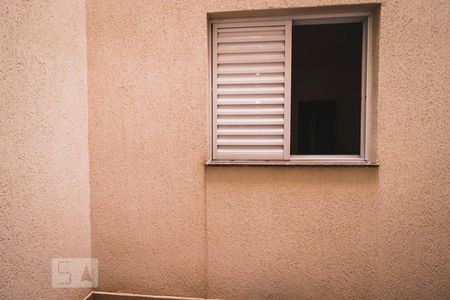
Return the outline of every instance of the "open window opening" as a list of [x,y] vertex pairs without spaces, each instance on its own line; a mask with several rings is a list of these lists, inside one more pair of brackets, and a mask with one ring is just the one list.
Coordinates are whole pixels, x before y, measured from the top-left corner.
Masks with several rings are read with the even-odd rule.
[[361,147],[361,89],[363,38],[363,23],[312,24],[301,24],[293,26],[292,35],[291,128],[291,155],[360,155]]

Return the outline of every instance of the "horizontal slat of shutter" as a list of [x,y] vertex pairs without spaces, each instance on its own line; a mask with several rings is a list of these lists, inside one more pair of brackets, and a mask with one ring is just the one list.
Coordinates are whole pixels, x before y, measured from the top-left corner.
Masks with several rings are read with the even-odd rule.
[[218,43],[245,42],[260,41],[284,41],[285,37],[284,36],[284,29],[280,29],[278,30],[274,30],[252,31],[230,32],[219,32],[217,39]]
[[217,96],[217,105],[231,105],[260,104],[284,104],[284,94],[276,94],[254,95],[250,95],[221,95]]
[[250,95],[259,94],[284,94],[284,83],[278,83],[274,84],[270,83],[265,83],[263,84],[252,84],[218,85],[217,90],[218,95],[230,94],[235,95],[241,95],[252,94]]
[[217,115],[272,115],[276,115],[284,113],[284,108],[282,104],[280,105],[236,105],[232,106],[230,105],[218,106],[217,111]]
[[264,83],[284,83],[284,73],[264,73],[259,75],[255,74],[227,74],[219,75],[217,79],[218,84],[241,84]]
[[250,126],[228,126],[224,125],[222,126],[218,126],[217,131],[217,135],[239,136],[242,135],[256,135],[260,136],[273,135],[282,135],[284,131],[283,130],[283,125],[277,126],[271,126],[273,125],[266,126],[262,125]]
[[290,39],[290,27],[287,22],[282,21],[270,22],[250,23],[218,24],[213,25],[213,159],[220,160],[283,160],[286,150],[286,122],[288,95],[287,89],[290,81],[289,73],[285,68],[290,67]]
[[235,26],[235,27],[222,28],[218,28],[217,31],[218,33],[227,32],[240,32],[259,31],[266,31],[281,30],[285,30],[285,26],[284,24],[279,26],[274,25],[265,27],[263,26],[254,26],[244,25],[244,27]]
[[238,63],[234,64],[219,64],[217,68],[217,74],[247,74],[252,73],[256,74],[265,73],[269,73],[284,72],[284,63],[255,63],[251,64]]
[[218,125],[284,125],[284,117],[280,114],[278,115],[226,115],[218,116],[217,121]]
[[249,63],[272,62],[284,62],[285,58],[284,56],[284,52],[268,52],[264,53],[224,53],[218,55],[218,64],[237,63]]
[[271,42],[251,42],[245,43],[241,42],[229,43],[218,44],[217,51],[219,54],[224,53],[258,53],[271,52],[284,51],[284,42],[280,41],[275,41]]
[[283,136],[236,136],[232,137],[228,136],[222,136],[218,135],[218,145],[234,145],[238,146],[245,145],[283,145]]

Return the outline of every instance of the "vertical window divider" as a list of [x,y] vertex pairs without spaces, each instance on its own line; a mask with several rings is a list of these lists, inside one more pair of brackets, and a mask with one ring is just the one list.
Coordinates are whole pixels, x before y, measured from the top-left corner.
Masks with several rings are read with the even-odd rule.
[[371,131],[371,126],[373,126],[372,113],[372,85],[372,44],[373,17],[371,14],[366,17],[365,23],[365,51],[366,59],[364,63],[366,72],[364,75],[365,83],[365,95],[364,102],[365,106],[364,117],[365,121],[364,132],[364,144],[365,146],[363,154],[366,161],[372,160],[374,159],[369,152],[369,150],[373,150],[372,139],[370,135]]
[[217,157],[217,138],[216,140],[217,132],[217,25],[213,23],[212,30],[212,75],[213,73],[212,80],[212,98],[213,102],[212,111],[213,116],[212,119],[212,145],[213,157]]
[[366,128],[367,128],[366,124],[367,114],[366,115],[367,107],[367,63],[368,57],[367,53],[368,45],[368,40],[367,19],[363,21],[362,55],[361,74],[361,110],[360,115],[361,113],[360,128],[360,154],[363,159],[367,157],[366,152],[367,147],[366,142],[366,137],[367,133]]
[[292,40],[292,19],[287,19],[285,26],[285,75],[284,90],[285,88],[284,97],[284,154],[283,156],[284,160],[290,160],[290,146],[291,124],[291,74]]

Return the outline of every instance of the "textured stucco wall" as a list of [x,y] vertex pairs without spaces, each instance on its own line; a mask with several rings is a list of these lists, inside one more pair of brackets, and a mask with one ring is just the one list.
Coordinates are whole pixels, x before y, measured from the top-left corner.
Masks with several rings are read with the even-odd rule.
[[364,3],[369,1],[308,0],[264,1],[154,1],[88,0],[88,43],[91,186],[93,225],[93,254],[101,260],[100,289],[129,291],[143,293],[217,297],[227,299],[432,299],[447,299],[450,293],[450,140],[448,132],[450,111],[449,88],[450,3],[446,1],[383,1],[377,38],[379,70],[375,96],[377,144],[376,155],[381,166],[377,169],[342,168],[262,168],[236,167],[207,169],[202,165],[207,158],[208,102],[208,82],[207,13],[233,11]]
[[[198,12],[197,18],[183,18],[188,3],[177,2],[181,9],[173,9],[174,1],[91,1],[87,3],[88,23],[88,43],[90,159],[91,176],[93,256],[100,258],[100,290],[148,291],[153,294],[180,295],[205,295],[206,272],[205,176],[203,163],[207,152],[206,94],[205,85],[207,78],[206,60],[199,53],[206,55],[205,15]],[[199,25],[199,29],[186,32],[181,29]],[[180,44],[184,53],[179,56]],[[198,5],[193,1],[191,9]]]
[[60,0],[56,1],[0,1],[0,299],[79,299],[88,293],[90,289],[52,289],[51,284],[51,259],[56,257],[90,257],[90,226],[87,111],[87,84],[85,18],[85,1]]

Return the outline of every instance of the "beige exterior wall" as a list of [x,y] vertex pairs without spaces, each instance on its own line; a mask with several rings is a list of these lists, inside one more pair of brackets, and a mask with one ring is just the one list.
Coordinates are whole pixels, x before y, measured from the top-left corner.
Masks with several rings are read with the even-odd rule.
[[87,83],[85,21],[85,4],[81,1],[58,0],[54,1],[0,1],[0,299],[79,299],[88,293],[90,289],[52,289],[51,284],[51,259],[61,257],[90,257],[90,222],[87,115]]
[[448,1],[383,1],[376,35],[378,72],[375,77],[374,118],[377,135],[376,152],[380,168],[240,167],[205,168],[204,163],[208,158],[208,78],[207,13],[365,3],[370,1],[280,1],[158,1],[88,0],[89,135],[93,226],[92,231],[93,255],[100,259],[100,290],[212,297],[227,299],[407,299],[444,299],[450,296],[450,204],[449,73],[450,65],[449,48],[450,6]]

